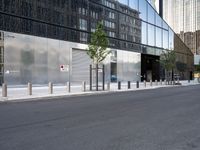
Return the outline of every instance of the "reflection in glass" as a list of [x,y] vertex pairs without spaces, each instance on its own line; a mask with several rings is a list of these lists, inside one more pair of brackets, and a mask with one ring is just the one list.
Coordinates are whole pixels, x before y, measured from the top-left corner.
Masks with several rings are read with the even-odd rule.
[[162,22],[163,24],[163,28],[167,30],[168,30],[169,27],[168,26],[164,20]]
[[170,50],[174,49],[174,34],[172,30],[170,28],[169,31],[169,48]]
[[148,5],[148,22],[154,24],[155,22],[155,11],[149,3]]
[[156,25],[160,27],[162,27],[162,20],[160,16],[156,13]]
[[157,27],[156,28],[156,47],[162,47],[162,29]]
[[128,0],[118,0],[119,3],[123,4],[128,6]]
[[141,36],[142,40],[142,44],[147,44],[147,24],[144,22],[142,22],[142,38]]
[[130,0],[129,2],[129,6],[133,9],[138,10],[138,0]]
[[169,42],[168,38],[169,40],[168,35],[168,31],[164,30],[163,31],[163,47],[164,49],[168,49],[169,44],[168,40]]
[[147,20],[147,4],[146,0],[139,0],[139,6],[140,18],[145,21]]
[[148,45],[153,46],[155,46],[155,27],[149,24],[148,25]]

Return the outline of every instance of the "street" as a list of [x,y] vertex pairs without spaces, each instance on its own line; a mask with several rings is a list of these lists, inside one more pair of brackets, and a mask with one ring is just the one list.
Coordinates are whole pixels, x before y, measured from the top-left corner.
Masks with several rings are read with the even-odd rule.
[[193,86],[189,86],[165,88],[161,88],[149,90],[123,92],[85,96],[70,97],[57,99],[32,101],[33,102],[18,102],[0,103],[0,150],[200,150],[200,84]]

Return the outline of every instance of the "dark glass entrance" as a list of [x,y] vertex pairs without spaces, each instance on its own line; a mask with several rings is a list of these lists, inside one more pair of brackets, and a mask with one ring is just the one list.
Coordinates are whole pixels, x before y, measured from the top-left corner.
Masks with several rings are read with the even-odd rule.
[[152,80],[153,81],[158,80],[159,82],[160,78],[160,69],[159,56],[148,55],[146,54],[142,54],[141,57],[141,72],[142,78],[141,76],[141,81],[145,81],[144,80],[148,81]]

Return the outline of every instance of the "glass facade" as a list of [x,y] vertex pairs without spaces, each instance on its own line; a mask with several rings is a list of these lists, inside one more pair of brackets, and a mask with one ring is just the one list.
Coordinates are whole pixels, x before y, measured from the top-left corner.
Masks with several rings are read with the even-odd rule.
[[[27,82],[27,76],[31,77],[32,81],[35,81],[36,77],[47,74],[48,78],[41,78],[41,82],[49,80],[55,81],[54,77],[51,77],[51,73],[56,72],[60,63],[70,64],[71,60],[68,60],[69,50],[66,42],[73,43],[77,44],[68,44],[77,48],[79,44],[81,44],[80,49],[85,49],[90,39],[91,32],[94,32],[97,24],[100,20],[103,24],[109,41],[109,48],[115,49],[120,53],[116,56],[120,57],[121,51],[125,53],[128,51],[134,53],[132,52],[159,56],[163,51],[174,50],[175,46],[175,37],[174,33],[170,28],[160,17],[148,1],[144,0],[61,0],[47,0],[43,1],[39,0],[0,0],[0,30],[3,34],[5,33],[2,47],[2,55],[6,58],[1,60],[2,65],[1,70],[11,67],[11,70],[18,70],[23,77],[24,82]],[[25,62],[29,60],[24,60],[23,57],[30,57],[30,63]],[[22,43],[20,47],[14,47],[18,43]],[[64,80],[62,75],[58,75],[62,81]],[[12,66],[17,67],[18,64],[18,69],[12,69]],[[16,55],[10,53],[11,51],[15,51]],[[182,42],[182,47],[187,47]],[[8,70],[7,79],[9,76],[9,68]],[[34,72],[29,68],[34,68]],[[64,52],[65,57],[61,56]],[[7,51],[4,55],[3,51]]]
[[[156,33],[155,26],[159,26],[160,29],[169,32],[168,28],[164,29],[162,21],[151,5],[145,0],[100,0],[96,1],[92,0],[77,0],[53,1],[49,0],[45,1],[7,0],[0,0],[0,30],[31,35],[50,38],[69,41],[83,43],[87,43],[90,37],[90,33],[94,31],[96,26],[96,23],[103,20],[104,25],[110,41],[110,47],[128,50],[132,50],[134,44],[146,44],[150,43],[150,46],[156,46],[154,41],[141,42],[146,40],[146,35],[151,32],[154,40]],[[157,45],[162,49],[167,47],[162,47],[162,44]],[[141,48],[136,50],[140,52]],[[146,30],[147,34],[142,29]],[[148,37],[147,40],[151,40]],[[147,24],[152,24],[146,26]]]

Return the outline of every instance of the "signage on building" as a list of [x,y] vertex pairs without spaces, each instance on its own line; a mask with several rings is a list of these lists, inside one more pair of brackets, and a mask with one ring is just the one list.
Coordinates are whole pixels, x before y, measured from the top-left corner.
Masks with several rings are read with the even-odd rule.
[[60,65],[60,71],[63,72],[68,72],[69,70],[69,65]]

